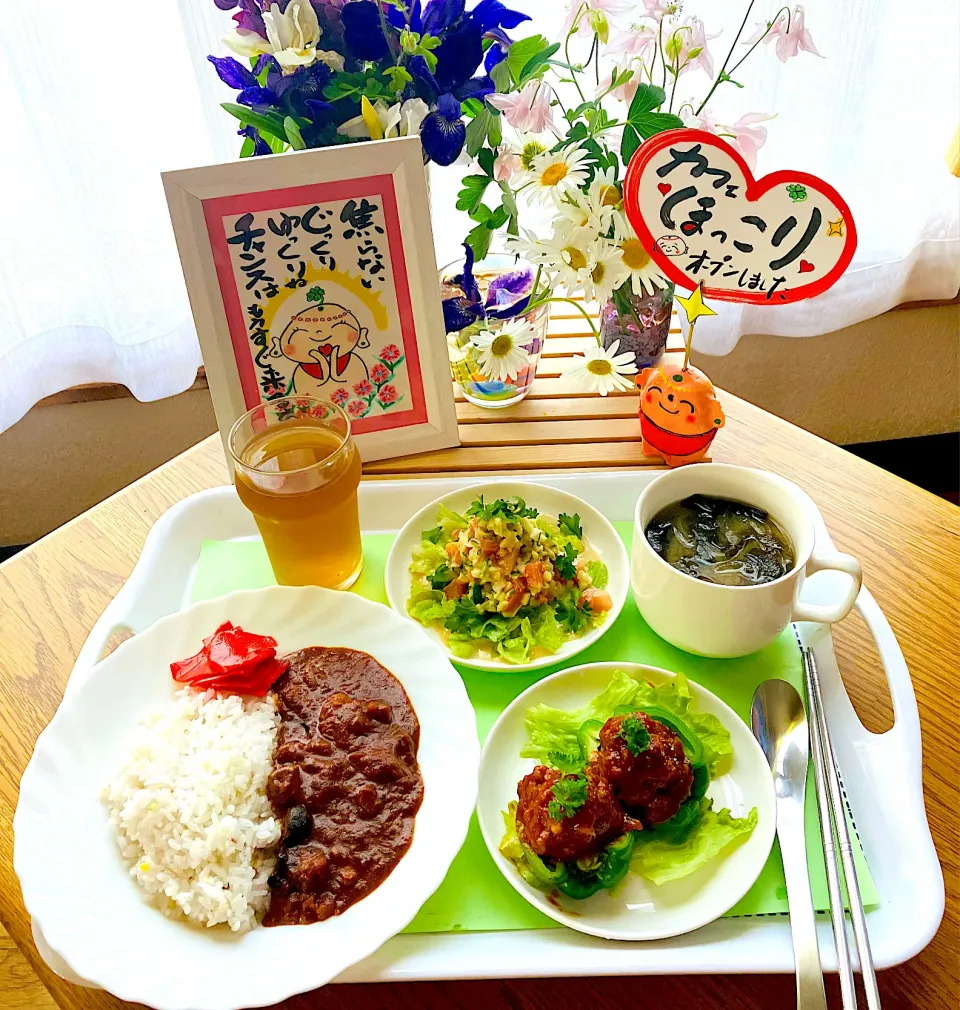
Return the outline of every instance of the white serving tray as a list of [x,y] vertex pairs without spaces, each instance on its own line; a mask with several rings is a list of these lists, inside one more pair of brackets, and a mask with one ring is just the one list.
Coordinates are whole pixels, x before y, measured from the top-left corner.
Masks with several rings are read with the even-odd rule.
[[[876,967],[886,968],[914,956],[933,938],[944,912],[944,885],[923,804],[920,725],[914,692],[903,655],[887,621],[869,591],[863,587],[855,607],[872,633],[885,671],[896,724],[884,734],[872,734],[860,722],[841,682],[828,625],[799,624],[801,639],[816,651],[830,729],[851,813],[881,899],[881,905],[866,915]],[[336,979],[341,982],[403,981],[514,977],[794,971],[789,922],[784,915],[723,918],[693,933],[666,940],[632,943],[601,940],[562,928],[520,931],[399,935]],[[120,630],[142,631],[160,617],[186,606],[203,539],[252,538],[257,529],[230,486],[193,494],[168,510],[151,529],[133,573],[93,628],[77,660],[66,690],[71,691],[96,663],[112,634]],[[459,487],[490,482],[481,477],[361,482],[360,521],[364,532],[394,532],[424,504]],[[633,521],[635,499],[657,472],[631,471],[524,478],[580,495],[614,521]],[[815,603],[837,598],[829,583],[839,575],[819,572],[807,581],[803,597]],[[822,963],[827,970],[837,970],[830,922],[822,916],[818,927]],[[83,984],[33,930],[38,948],[51,968],[69,980]],[[820,549],[834,547],[818,508],[808,499]]]

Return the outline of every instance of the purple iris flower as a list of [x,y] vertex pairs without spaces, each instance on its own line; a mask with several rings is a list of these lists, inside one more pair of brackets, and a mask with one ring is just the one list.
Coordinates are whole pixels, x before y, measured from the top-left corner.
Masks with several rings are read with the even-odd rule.
[[[240,8],[233,17],[237,24],[237,28],[257,33],[266,39],[266,31],[262,16],[262,7],[258,0],[213,0],[218,9],[225,11]],[[285,8],[287,0],[279,0],[281,8]]]
[[500,0],[481,0],[470,13],[470,18],[480,28],[481,32],[487,32],[495,28],[513,29],[523,22],[531,19],[529,15],[508,9]]
[[438,97],[436,110],[428,114],[424,119],[420,129],[420,136],[423,150],[432,161],[443,166],[450,165],[459,157],[466,139],[466,127],[462,120],[460,102],[450,94],[445,94]]
[[463,271],[451,278],[451,285],[460,287],[463,294],[441,300],[446,333],[456,332],[472,324],[485,316],[479,289],[473,274],[475,254],[470,244],[464,243],[465,259]]
[[377,61],[389,55],[389,45],[383,33],[380,4],[374,0],[353,0],[341,9],[340,16],[344,29],[346,46],[350,55],[359,60]]
[[237,104],[261,108],[275,106],[280,100],[278,94],[271,89],[254,84],[241,90],[236,97]]
[[[233,57],[216,57],[211,55],[207,57],[214,67],[221,80],[229,87],[239,90],[253,86],[257,84],[255,75],[246,67]],[[228,2],[228,0],[220,0],[220,2]]]
[[253,156],[258,156],[267,155],[273,153],[270,147],[262,138],[257,130],[251,126],[246,126],[237,131],[238,135],[252,139],[254,142]]
[[485,310],[487,315],[496,318],[510,318],[523,311],[528,303],[533,287],[534,279],[533,270],[527,266],[494,278],[488,286]]

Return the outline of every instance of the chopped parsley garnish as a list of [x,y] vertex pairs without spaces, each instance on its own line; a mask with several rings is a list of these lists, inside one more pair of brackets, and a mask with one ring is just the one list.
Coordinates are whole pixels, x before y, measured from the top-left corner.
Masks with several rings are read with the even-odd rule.
[[548,805],[548,814],[550,818],[558,821],[575,815],[584,805],[587,799],[587,778],[581,774],[564,776],[553,785],[551,790],[553,798]]
[[647,749],[650,743],[650,735],[645,725],[639,715],[633,714],[624,717],[618,734],[625,742],[627,748],[632,755],[637,756]]
[[511,522],[521,518],[535,519],[539,515],[539,511],[535,508],[526,506],[525,501],[519,497],[507,499],[498,499],[489,505],[485,503],[481,494],[470,506],[466,511],[466,515],[483,519],[501,518]]
[[429,530],[422,531],[421,536],[422,540],[435,544],[437,544],[442,537],[443,533],[443,528],[439,525]]
[[546,755],[547,762],[552,766],[560,770],[565,773],[578,773],[583,770],[584,762],[584,758],[578,746],[575,752],[560,750],[551,750]]
[[427,576],[433,590],[437,590],[442,589],[453,581],[454,575],[449,565],[443,563],[432,574]]
[[557,556],[554,560],[554,566],[559,576],[563,579],[569,581],[573,581],[576,577],[575,561],[578,553],[571,543],[566,543],[563,554]]
[[591,617],[590,613],[578,608],[577,603],[579,594],[573,599],[559,598],[556,603],[556,616],[559,623],[572,634],[578,634],[590,621]]
[[558,517],[558,524],[561,529],[566,531],[570,535],[582,540],[583,536],[582,528],[580,518],[578,514],[568,515],[561,512]]

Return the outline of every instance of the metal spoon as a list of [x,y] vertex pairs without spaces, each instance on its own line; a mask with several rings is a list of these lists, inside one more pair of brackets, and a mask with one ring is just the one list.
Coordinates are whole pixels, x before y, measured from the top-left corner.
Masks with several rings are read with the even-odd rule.
[[785,874],[795,960],[798,1010],[826,1010],[826,999],[816,931],[816,924],[807,868],[804,821],[804,801],[809,753],[808,725],[801,698],[793,686],[782,680],[772,679],[760,684],[754,696],[751,712],[752,729],[766,756],[773,774],[776,793],[777,831]]

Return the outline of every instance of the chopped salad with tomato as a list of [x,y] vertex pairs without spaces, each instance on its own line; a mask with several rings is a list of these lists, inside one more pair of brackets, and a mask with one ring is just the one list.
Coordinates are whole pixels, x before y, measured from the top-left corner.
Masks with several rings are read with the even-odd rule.
[[442,628],[447,646],[455,656],[466,659],[486,650],[518,664],[557,650],[567,640],[602,622],[613,605],[607,589],[608,571],[603,562],[589,553],[578,514],[553,516],[538,511],[518,497],[487,502],[481,494],[462,515],[440,505],[436,526],[425,531],[411,563],[412,588],[407,611],[425,626]]

